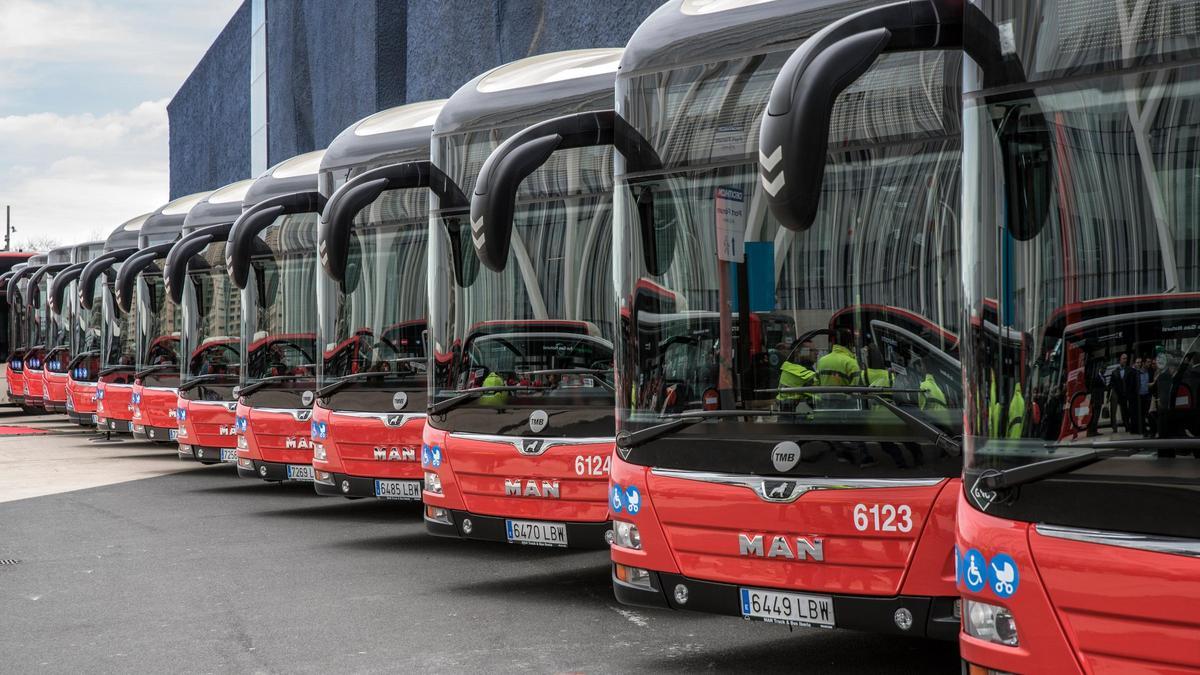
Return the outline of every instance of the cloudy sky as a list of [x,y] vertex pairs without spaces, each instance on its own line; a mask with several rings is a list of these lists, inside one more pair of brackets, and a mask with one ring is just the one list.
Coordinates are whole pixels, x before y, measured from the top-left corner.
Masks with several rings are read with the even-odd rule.
[[160,206],[168,197],[168,126],[166,105],[242,0],[0,0],[0,228],[3,224],[2,205],[11,204],[16,243],[76,242],[102,237],[126,219]]

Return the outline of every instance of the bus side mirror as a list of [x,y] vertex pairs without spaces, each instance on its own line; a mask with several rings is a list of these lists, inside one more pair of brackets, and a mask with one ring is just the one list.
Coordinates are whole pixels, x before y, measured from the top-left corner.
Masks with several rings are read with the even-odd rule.
[[169,242],[144,248],[128,258],[122,265],[118,273],[115,286],[117,305],[122,312],[128,313],[132,307],[134,295],[134,287],[140,273],[152,264],[158,258],[167,254],[174,243]]
[[182,303],[184,290],[184,283],[191,259],[219,237],[224,238],[231,228],[231,223],[196,230],[175,243],[167,255],[163,273],[165,290],[171,301],[178,305]]
[[[95,285],[100,276],[105,274],[115,263],[122,262],[138,251],[135,247],[129,247],[108,252],[101,255],[86,264],[79,277],[78,290],[80,305],[85,309],[89,310],[93,309],[93,304]],[[16,285],[10,282],[10,288]]]
[[51,310],[55,313],[61,313],[67,286],[78,279],[87,262],[74,264],[65,269],[57,275],[51,284],[50,291],[49,303]]

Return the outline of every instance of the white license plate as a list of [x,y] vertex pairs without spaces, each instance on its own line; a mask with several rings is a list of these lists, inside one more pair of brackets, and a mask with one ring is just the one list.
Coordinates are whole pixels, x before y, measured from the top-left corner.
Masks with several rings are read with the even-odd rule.
[[744,618],[791,625],[805,626],[834,627],[835,623],[832,599],[827,596],[787,593],[747,588],[740,588],[742,614]]
[[97,424],[99,423],[99,419],[97,414],[92,414],[91,416],[91,420],[93,424]]
[[220,452],[220,462],[237,462],[237,452],[235,448],[222,448]]
[[567,543],[567,535],[564,523],[559,523],[536,521],[506,520],[507,542],[512,543],[565,547]]
[[177,440],[178,429],[167,429],[168,436],[168,440],[173,441]]
[[376,497],[383,499],[410,500],[421,500],[421,482],[414,480],[374,480]]
[[314,473],[312,465],[288,465],[287,470],[289,480],[304,481],[310,482],[314,480]]

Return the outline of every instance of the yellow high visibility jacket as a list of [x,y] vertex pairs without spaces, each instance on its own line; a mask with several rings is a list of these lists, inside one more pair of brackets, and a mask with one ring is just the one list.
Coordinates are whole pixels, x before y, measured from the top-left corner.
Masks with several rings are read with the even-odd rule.
[[[479,402],[486,405],[502,406],[507,402],[508,396],[507,392],[495,392],[482,395]],[[498,387],[506,384],[503,378],[494,372],[490,372],[485,378],[482,387]]]
[[927,374],[919,386],[921,393],[918,397],[919,407],[924,410],[943,410],[947,407],[945,394],[936,382],[931,374]]
[[820,386],[847,386],[855,384],[859,373],[861,369],[852,352],[844,346],[834,345],[830,352],[821,357],[816,364],[816,368]]
[[1025,408],[1025,403],[1019,382],[1014,387],[1013,395],[1008,408],[1008,417],[1006,427],[1006,437],[1012,439],[1020,439],[1023,429],[1023,416]]
[[[779,389],[810,386],[815,383],[817,376],[816,372],[801,364],[786,361],[782,364],[779,382]],[[813,395],[794,392],[778,392],[776,399],[783,401],[788,401],[803,398],[807,400],[813,400]]]

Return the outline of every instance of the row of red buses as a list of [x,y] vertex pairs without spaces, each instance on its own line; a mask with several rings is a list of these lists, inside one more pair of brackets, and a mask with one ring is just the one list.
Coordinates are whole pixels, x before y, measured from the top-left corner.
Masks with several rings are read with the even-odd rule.
[[[842,628],[960,641],[964,672],[1200,672],[1200,529],[1194,524],[1200,490],[1200,229],[1194,224],[1196,72],[1200,8],[1183,0],[1089,3],[1078,0],[934,0],[810,2],[669,0],[637,29],[626,47],[535,55],[482,73],[448,98],[385,110],[352,124],[325,149],[284,160],[256,179],[174,201],[96,244],[34,256],[8,276],[13,401],[58,410],[57,372],[71,375],[63,407],[85,425],[87,383],[99,380],[99,427],[179,444],[180,457],[237,464],[238,474],[270,481],[312,481],[318,494],[419,501],[430,534],[544,547],[609,547],[615,598],[625,604],[702,612],[790,626]],[[78,309],[60,301],[77,274]]]

